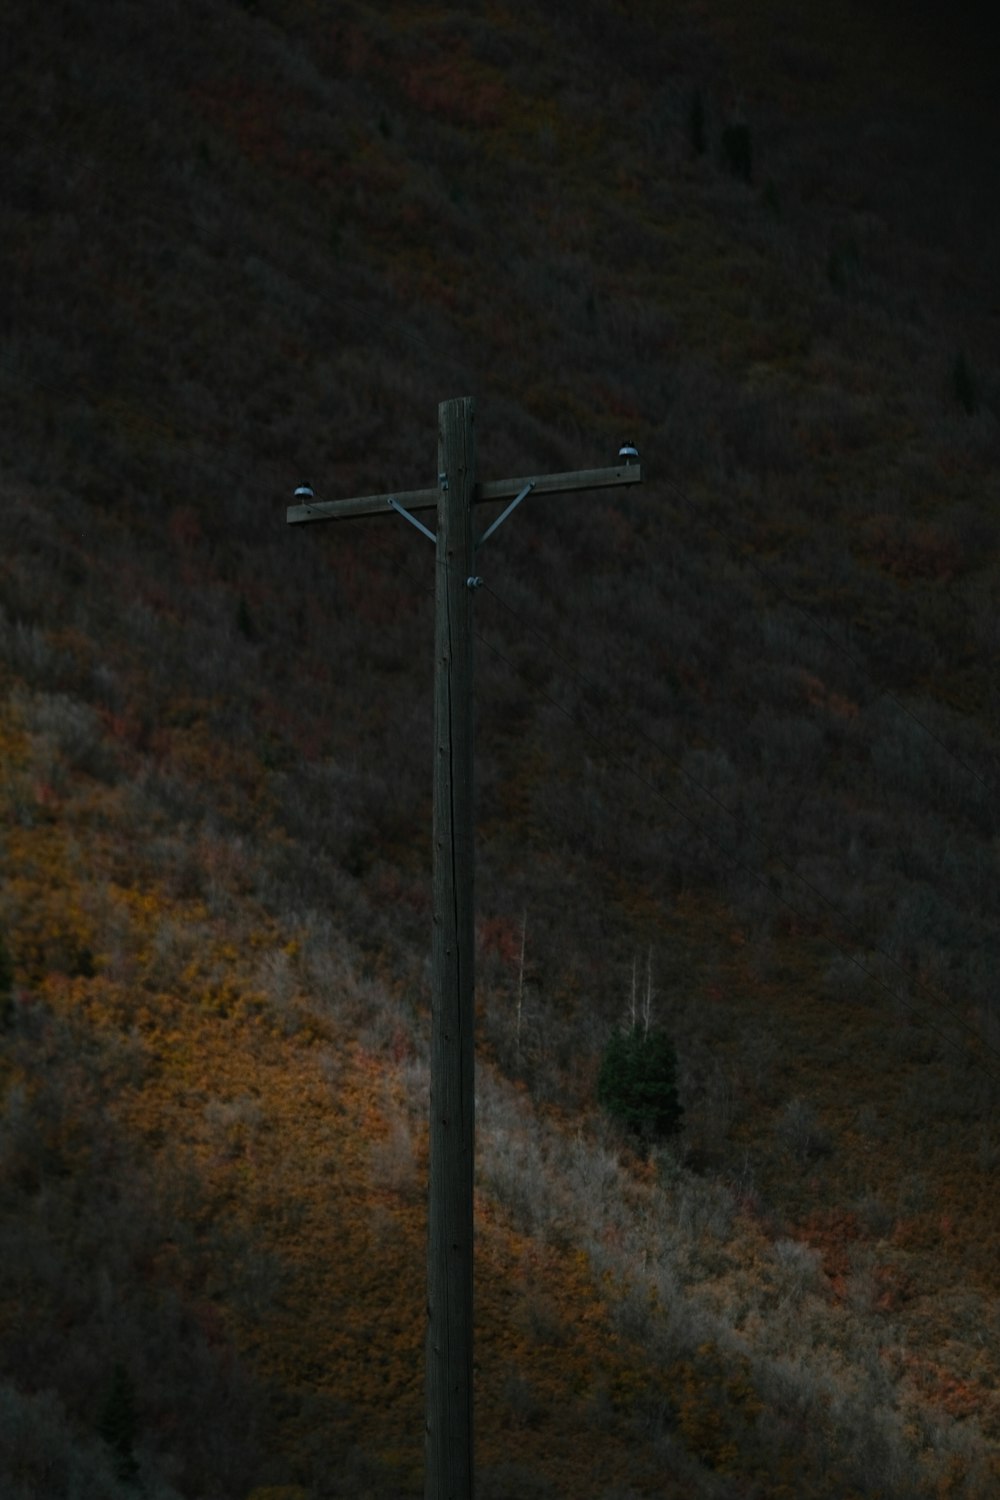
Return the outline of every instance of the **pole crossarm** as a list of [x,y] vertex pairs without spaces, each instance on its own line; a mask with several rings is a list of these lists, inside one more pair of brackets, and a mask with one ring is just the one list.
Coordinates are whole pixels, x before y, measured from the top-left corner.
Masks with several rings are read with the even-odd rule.
[[[512,498],[529,485],[532,495],[550,494],[634,484],[642,481],[642,467],[636,464],[489,481],[475,486],[473,497],[475,504]],[[411,511],[437,508],[441,489],[436,486],[432,488],[367,496],[335,501],[320,501],[288,506],[286,517],[288,524],[304,524],[332,520],[346,520],[390,512],[398,506]]]
[[484,502],[513,498],[526,486],[531,485],[531,496],[599,488],[605,488],[642,482],[642,467],[636,464],[566,472],[485,482],[476,486],[475,501]]

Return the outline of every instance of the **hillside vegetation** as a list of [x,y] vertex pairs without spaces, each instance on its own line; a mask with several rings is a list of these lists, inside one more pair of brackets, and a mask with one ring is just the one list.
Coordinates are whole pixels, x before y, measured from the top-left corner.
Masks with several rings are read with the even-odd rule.
[[[438,401],[472,394],[483,479],[611,464],[625,438],[643,454],[641,487],[526,501],[484,550],[476,604],[478,1057],[476,1414],[479,1499],[938,1500],[1000,1492],[1000,998],[998,994],[1000,431],[994,85],[983,40],[928,8],[670,3],[315,4],[313,0],[12,0],[4,26],[0,536],[0,1491],[11,1500],[317,1500],[421,1495],[430,916],[432,552],[400,518],[288,529],[284,509],[304,479],[329,499],[434,483]],[[638,1141],[597,1107],[607,1041],[641,1011],[674,1045],[682,1129],[667,1142]]]

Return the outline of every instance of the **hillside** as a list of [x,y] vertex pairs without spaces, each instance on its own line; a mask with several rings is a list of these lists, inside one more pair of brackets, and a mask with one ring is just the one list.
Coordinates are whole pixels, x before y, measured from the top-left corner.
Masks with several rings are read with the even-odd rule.
[[[315,1500],[420,1496],[430,902],[432,554],[399,518],[289,529],[284,510],[303,479],[326,499],[434,483],[437,402],[472,394],[483,478],[608,465],[626,437],[641,449],[645,480],[633,490],[527,500],[488,546],[477,603],[477,1447],[480,1499],[992,1497],[1000,1486],[1000,1011],[996,986],[1000,610],[1000,242],[993,70],[973,19],[919,7],[662,4],[317,5],[311,0],[62,0],[41,9],[13,0],[4,30],[0,520],[0,1492],[14,1500]],[[600,1113],[595,1084],[607,1040],[637,996],[676,1042],[684,1130],[647,1153]]]

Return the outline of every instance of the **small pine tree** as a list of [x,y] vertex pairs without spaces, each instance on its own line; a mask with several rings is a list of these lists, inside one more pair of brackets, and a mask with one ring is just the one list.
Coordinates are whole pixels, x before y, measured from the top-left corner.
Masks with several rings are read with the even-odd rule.
[[257,640],[258,633],[245,596],[241,594],[239,599],[237,613],[237,626],[241,634],[249,641],[253,642]]
[[695,91],[689,114],[689,133],[692,146],[696,154],[704,155],[707,143],[706,136],[706,120],[704,104],[701,89]]
[[953,385],[956,397],[967,413],[971,415],[976,411],[978,404],[976,387],[973,374],[964,352],[960,351],[957,356],[953,368]]
[[849,237],[840,241],[831,248],[827,262],[827,277],[834,290],[839,293],[848,292],[858,280],[861,264],[860,252],[853,238]]
[[732,175],[747,183],[752,181],[752,145],[749,125],[743,122],[733,122],[725,127],[722,134],[722,145],[724,157]]
[[117,1362],[114,1367],[110,1384],[99,1416],[98,1430],[112,1452],[117,1477],[127,1482],[133,1482],[138,1476],[138,1465],[133,1452],[133,1444],[139,1427],[135,1409],[133,1384],[123,1364]]
[[13,968],[8,951],[5,944],[2,931],[0,931],[0,1029],[6,1028],[11,1022],[14,1008],[12,999],[13,981]]
[[680,1129],[683,1111],[678,1099],[676,1079],[676,1056],[672,1042],[661,1028],[636,1024],[625,1030],[619,1028],[612,1034],[603,1057],[598,1080],[598,1099],[603,1108],[646,1141],[667,1137]]
[[767,180],[762,193],[762,201],[765,209],[775,219],[779,219],[781,215],[781,201],[779,192],[772,178]]

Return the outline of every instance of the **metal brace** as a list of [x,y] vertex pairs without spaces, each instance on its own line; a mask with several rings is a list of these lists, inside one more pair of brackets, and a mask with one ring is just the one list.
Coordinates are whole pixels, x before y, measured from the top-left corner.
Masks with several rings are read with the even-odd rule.
[[522,502],[535,486],[536,481],[529,481],[503,511],[483,533],[475,544],[478,549],[499,527],[511,514],[518,505]]
[[390,496],[387,504],[407,520],[435,544],[437,540],[436,534],[432,531],[396,500],[395,496]]

